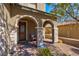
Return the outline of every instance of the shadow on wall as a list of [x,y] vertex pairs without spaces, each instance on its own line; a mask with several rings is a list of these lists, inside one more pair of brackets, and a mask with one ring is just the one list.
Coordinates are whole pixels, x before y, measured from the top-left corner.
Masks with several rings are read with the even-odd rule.
[[6,42],[3,38],[2,40],[2,35],[0,35],[0,56],[6,56],[7,55],[6,46],[7,48]]
[[[10,34],[12,31],[18,29],[14,27],[16,26],[12,26],[12,25],[7,23],[6,25],[6,21],[3,17],[2,19],[0,14],[0,56],[7,56],[8,52],[7,51],[8,46],[7,43],[6,39],[7,41],[7,35]],[[11,28],[9,32],[8,33],[8,34],[6,33],[8,29],[9,31],[9,27],[7,30],[5,28],[8,26]],[[2,16],[3,16],[3,15],[2,14]],[[10,36],[11,35],[9,35],[9,36]]]

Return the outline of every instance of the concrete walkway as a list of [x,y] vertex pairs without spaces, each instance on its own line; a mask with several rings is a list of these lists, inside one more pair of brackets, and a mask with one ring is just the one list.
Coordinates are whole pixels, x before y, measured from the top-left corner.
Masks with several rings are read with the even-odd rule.
[[63,43],[74,46],[74,47],[78,47],[79,49],[79,39],[68,38],[64,37],[58,37],[60,38],[58,39],[63,41]]
[[53,44],[55,45],[55,46],[60,48],[65,54],[73,56],[79,56],[79,48],[66,44],[62,43]]
[[[50,49],[52,54],[55,56],[64,56],[63,53],[67,55],[68,56],[79,56],[79,48],[73,47],[73,46],[62,43],[58,43],[52,44],[52,42],[44,42],[46,46]],[[27,46],[27,44],[21,44],[17,46],[17,51],[14,53],[15,57],[18,53],[19,56],[36,56],[37,54],[37,49],[35,45],[37,44],[34,45],[34,42],[30,42]]]

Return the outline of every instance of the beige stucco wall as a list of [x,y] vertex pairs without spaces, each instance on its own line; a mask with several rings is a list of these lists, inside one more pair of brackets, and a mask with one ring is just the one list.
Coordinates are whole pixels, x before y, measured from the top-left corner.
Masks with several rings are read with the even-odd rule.
[[[52,19],[50,17],[46,15],[33,12],[26,9],[22,9],[22,7],[14,4],[15,5],[5,4],[5,6],[4,13],[5,13],[4,17],[6,17],[7,14],[8,19],[7,17],[8,21],[9,28],[11,32],[10,34],[12,35],[10,36],[12,41],[15,41],[16,44],[17,42],[18,37],[17,34],[18,29],[17,31],[18,27],[18,21],[20,20],[21,16],[25,16],[27,18],[31,18],[29,19],[33,18],[32,21],[33,19],[33,23],[30,19],[28,22],[28,31],[30,35],[30,32],[36,31],[35,30],[36,25],[34,23],[36,19],[38,23],[41,23],[37,26],[42,26],[42,20],[45,19]],[[27,22],[27,19],[26,20]],[[30,28],[30,26],[31,26],[31,27]]]
[[35,9],[42,11],[45,11],[45,3],[19,3],[20,5],[28,7]]
[[79,39],[79,23],[75,23],[73,24],[68,24],[62,25],[58,25],[58,30],[59,28],[58,32],[59,36],[64,37],[72,38],[77,39]]
[[[18,39],[17,32],[18,30],[17,29],[18,29],[18,23],[20,19],[23,17],[26,17],[26,18],[32,18],[33,21],[35,21],[36,20],[39,27],[42,27],[43,26],[43,22],[42,22],[44,19],[45,21],[47,20],[47,21],[53,19],[49,16],[41,12],[41,13],[38,13],[38,12],[33,12],[32,10],[31,11],[25,8],[24,10],[22,6],[19,6],[15,4],[13,6],[12,4],[4,4],[5,6],[4,12],[7,13],[4,15],[4,18],[7,15],[8,18],[7,19],[8,19],[8,25],[9,25],[9,28],[11,33],[10,34],[11,34],[11,39],[16,42],[15,43],[17,43],[17,39]],[[29,23],[29,28],[28,28],[29,29],[29,32],[34,31],[34,29],[33,29],[36,26],[35,24],[34,25],[32,25],[33,22],[29,21],[30,23]],[[54,35],[54,40],[57,42],[58,39],[56,37],[59,37],[57,35]],[[53,25],[56,27],[53,21],[52,21]],[[57,33],[57,31],[54,31],[54,34]],[[32,26],[30,29],[30,26]],[[32,27],[34,27],[32,28]],[[55,29],[55,28],[54,28]]]
[[37,9],[43,11],[45,11],[45,3],[37,3]]
[[[17,5],[14,6],[11,6],[11,8],[10,12],[11,16],[10,23],[13,24],[14,25],[17,18],[19,18],[19,16],[26,15],[34,17],[39,23],[40,21],[40,25],[39,26],[43,25],[41,23],[43,22],[40,20],[47,19],[51,19],[51,17],[44,14],[39,14],[37,11],[36,13],[28,10],[26,9],[22,9],[24,8]],[[15,21],[13,22],[11,23],[11,21]]]

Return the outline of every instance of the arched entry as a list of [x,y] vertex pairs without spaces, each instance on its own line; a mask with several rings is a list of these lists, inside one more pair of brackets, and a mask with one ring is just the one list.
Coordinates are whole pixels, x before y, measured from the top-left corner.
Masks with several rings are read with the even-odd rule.
[[43,25],[44,31],[43,30],[44,34],[44,41],[48,41],[54,43],[54,26],[52,22],[53,21],[45,21]]
[[25,17],[21,17],[18,22],[18,43],[21,42],[25,42],[26,43],[32,40],[32,37],[31,39],[32,35],[36,36],[37,34],[37,28],[36,30],[37,24],[38,24],[36,19],[32,17],[24,16]]

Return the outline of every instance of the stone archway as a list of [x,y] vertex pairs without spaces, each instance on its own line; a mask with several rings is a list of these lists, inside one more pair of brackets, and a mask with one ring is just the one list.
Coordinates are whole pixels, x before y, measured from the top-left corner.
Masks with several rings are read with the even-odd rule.
[[19,26],[17,25],[20,19],[23,18],[27,17],[33,19],[33,22],[34,20],[38,27],[38,22],[35,17],[28,15],[20,15],[15,18],[17,18],[16,21],[16,26]]
[[44,40],[47,41],[54,43],[54,25],[52,21],[48,20],[46,20],[45,22],[44,20],[43,27],[44,30],[43,31],[44,36]]
[[[41,22],[36,20],[36,18],[32,16],[26,15],[20,15],[15,17],[14,16],[14,21],[16,18],[16,22],[15,27],[19,28],[17,27],[19,27],[18,24],[20,20],[20,19],[24,18],[28,18],[32,20],[30,21],[32,21],[37,24],[36,25],[35,27],[37,32],[37,47],[44,47],[43,41],[44,37],[43,32],[43,26],[45,23],[46,22],[47,22],[52,25],[52,28],[54,31],[53,35],[54,33],[53,37],[54,35],[53,40],[54,38],[53,42],[57,42],[58,41],[57,34],[55,36],[55,33],[57,33],[57,30],[54,29],[56,29],[55,26],[56,27],[52,20],[48,19],[44,19],[46,20],[44,21],[41,20]],[[15,34],[14,32],[15,44],[17,44],[18,40],[18,35],[17,31],[19,30],[16,30]],[[38,24],[42,23],[41,24],[41,25]],[[54,24],[54,28],[53,27]],[[42,24],[43,24],[43,25],[42,26]]]
[[[28,26],[27,27],[28,27],[28,31],[26,33],[28,32],[27,37],[28,37],[28,39],[30,39],[30,35],[33,34],[33,32],[37,31],[36,27],[38,27],[38,21],[33,16],[29,16],[29,15],[23,15],[18,17],[16,24],[17,24],[17,27],[19,28],[18,24],[19,22],[23,21],[28,23]],[[18,33],[17,31],[16,44],[18,41],[19,40]],[[37,38],[37,35],[36,38]],[[18,31],[18,30],[17,30]],[[37,33],[36,34],[37,34]]]

